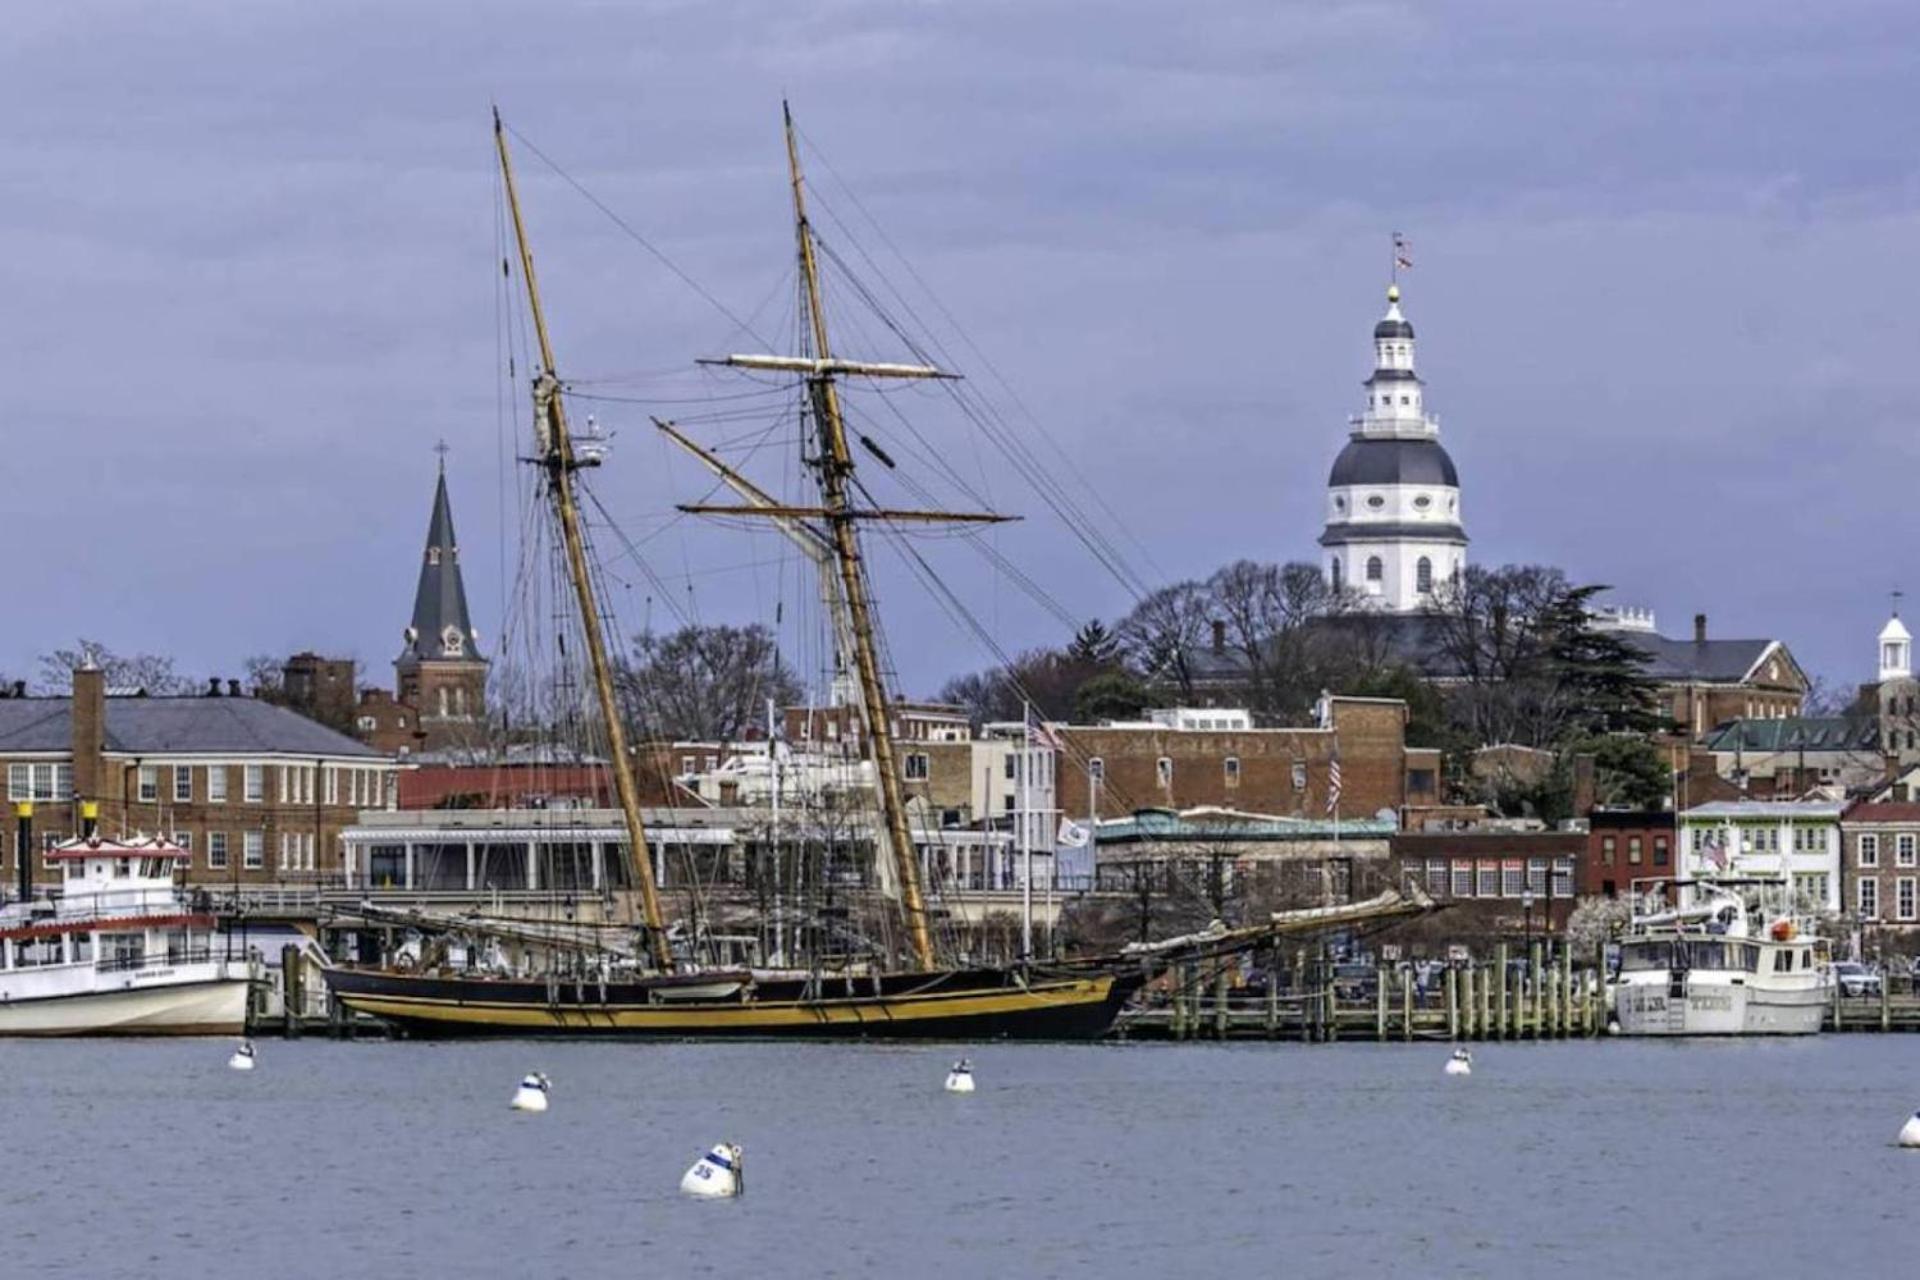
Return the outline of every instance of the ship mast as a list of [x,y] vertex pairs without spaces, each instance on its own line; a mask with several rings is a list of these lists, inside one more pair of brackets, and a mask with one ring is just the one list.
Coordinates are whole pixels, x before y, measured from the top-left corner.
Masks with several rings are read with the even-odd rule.
[[850,498],[855,470],[837,388],[839,375],[921,379],[954,377],[931,366],[846,360],[834,357],[828,335],[791,109],[782,103],[799,257],[812,343],[812,353],[803,356],[735,355],[709,362],[753,370],[800,373],[806,377],[819,434],[819,457],[814,464],[821,493],[820,507],[772,505],[763,497],[747,506],[683,505],[680,509],[696,513],[769,518],[784,522],[822,521],[839,577],[838,603],[845,609],[863,716],[871,742],[883,816],[915,965],[922,971],[934,968],[935,960],[919,866],[906,807],[893,734],[892,705],[879,667],[871,599],[857,525],[863,520],[992,523],[1009,517],[987,514],[855,509]]
[[672,972],[673,963],[621,715],[617,702],[599,608],[590,580],[580,515],[574,492],[574,473],[582,463],[576,460],[537,284],[532,256],[521,214],[504,128],[496,108],[494,120],[498,153],[542,364],[534,384],[537,461],[547,472],[549,492],[556,512],[606,732],[615,786],[629,839],[631,877],[640,890],[646,941],[654,963],[662,972]]

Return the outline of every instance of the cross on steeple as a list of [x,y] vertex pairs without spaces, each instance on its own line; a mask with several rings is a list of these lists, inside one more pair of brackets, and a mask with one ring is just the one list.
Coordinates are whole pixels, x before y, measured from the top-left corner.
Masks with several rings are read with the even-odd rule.
[[433,447],[433,451],[438,455],[438,464],[440,474],[444,475],[445,470],[446,456],[452,451],[443,436]]

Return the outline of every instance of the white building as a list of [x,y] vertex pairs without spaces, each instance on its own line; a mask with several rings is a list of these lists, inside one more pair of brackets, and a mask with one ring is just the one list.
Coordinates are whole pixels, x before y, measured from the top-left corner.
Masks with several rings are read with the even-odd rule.
[[1841,911],[1841,815],[1845,806],[1838,801],[1738,801],[1701,804],[1679,814],[1680,876],[1712,875],[1785,879],[1791,884],[1797,904],[1804,910],[1829,913]]
[[1400,311],[1398,285],[1388,289],[1388,310],[1374,330],[1375,370],[1366,383],[1366,409],[1351,420],[1350,440],[1335,460],[1328,482],[1327,524],[1321,537],[1327,576],[1336,589],[1353,588],[1389,612],[1410,613],[1430,607],[1436,587],[1463,572],[1467,538],[1461,523],[1459,482],[1453,462],[1438,440],[1439,422],[1424,410],[1422,382],[1414,370],[1414,330]]

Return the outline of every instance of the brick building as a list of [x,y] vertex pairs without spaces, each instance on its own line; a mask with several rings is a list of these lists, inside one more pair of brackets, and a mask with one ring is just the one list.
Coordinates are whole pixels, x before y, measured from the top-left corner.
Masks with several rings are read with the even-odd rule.
[[1843,909],[1863,927],[1920,937],[1920,802],[1864,801],[1850,805],[1840,817],[1842,862],[1841,875]]
[[[100,828],[109,835],[163,834],[190,850],[188,881],[200,883],[312,882],[340,871],[340,833],[364,810],[389,804],[394,764],[361,743],[269,702],[238,695],[176,697],[108,696],[100,670],[76,670],[71,697],[0,698],[0,762],[5,765],[9,802],[32,802],[35,843],[41,851],[78,831],[77,800],[98,801]],[[10,827],[0,845],[0,855],[16,860],[21,853]],[[19,863],[6,862],[9,880]]]
[[329,658],[309,651],[292,655],[283,665],[279,701],[302,715],[342,732],[352,732],[355,717],[357,664],[351,659]]
[[1674,856],[1676,816],[1671,810],[1633,810],[1595,809],[1589,815],[1586,853],[1578,886],[1580,894],[1612,898],[1630,893],[1633,880],[1674,876],[1676,863]]
[[1319,726],[1286,728],[1198,728],[1156,723],[1054,726],[1064,748],[1058,775],[1062,809],[1075,816],[1123,817],[1145,807],[1179,810],[1208,806],[1290,817],[1321,818],[1330,815],[1329,794],[1333,762],[1339,759],[1341,782],[1338,813],[1356,819],[1437,803],[1439,752],[1405,747],[1406,704],[1398,700],[1336,697],[1326,701]]
[[1394,874],[1400,883],[1419,883],[1435,900],[1449,907],[1434,926],[1451,935],[1485,934],[1538,935],[1562,931],[1575,906],[1588,846],[1587,833],[1482,829],[1467,831],[1397,833],[1390,840]]

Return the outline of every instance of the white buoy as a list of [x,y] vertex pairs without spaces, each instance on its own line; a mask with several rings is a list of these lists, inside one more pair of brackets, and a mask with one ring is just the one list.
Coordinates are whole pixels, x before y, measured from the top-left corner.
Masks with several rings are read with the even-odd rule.
[[679,1189],[686,1194],[704,1197],[728,1197],[740,1195],[744,1189],[742,1149],[737,1144],[721,1143],[716,1145],[684,1174]]
[[543,1073],[529,1073],[520,1083],[510,1104],[513,1110],[541,1114],[548,1109],[550,1081]]
[[975,1091],[975,1082],[970,1061],[964,1058],[955,1063],[946,1077],[944,1086],[946,1091],[956,1093],[970,1093]]
[[227,1064],[230,1069],[246,1071],[253,1070],[256,1064],[256,1052],[251,1040],[242,1040],[229,1059]]
[[1920,1111],[1917,1112],[1907,1120],[1900,1132],[1898,1142],[1901,1147],[1910,1148],[1920,1148]]
[[1472,1070],[1472,1053],[1463,1047],[1455,1050],[1444,1067],[1444,1073],[1451,1076],[1463,1076],[1470,1075]]

